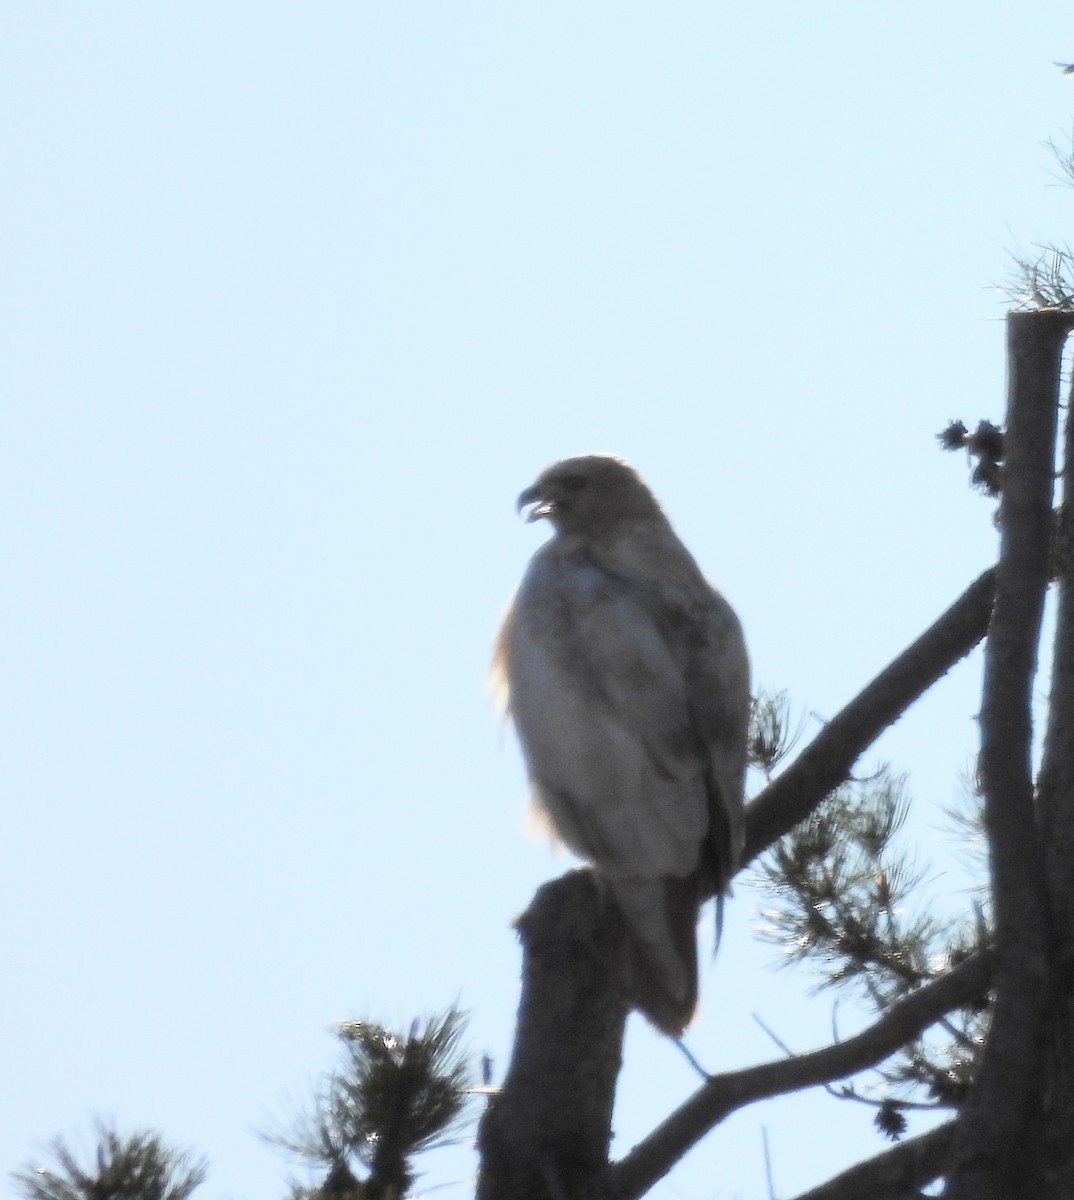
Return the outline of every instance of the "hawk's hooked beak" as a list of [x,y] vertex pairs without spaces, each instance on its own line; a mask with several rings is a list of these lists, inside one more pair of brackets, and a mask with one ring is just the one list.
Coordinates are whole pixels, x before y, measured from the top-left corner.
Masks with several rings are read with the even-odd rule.
[[524,509],[530,506],[534,506],[526,517],[527,522],[532,522],[542,518],[551,516],[554,510],[553,502],[543,497],[539,486],[535,484],[524,490],[518,497],[516,503],[516,511],[521,515]]

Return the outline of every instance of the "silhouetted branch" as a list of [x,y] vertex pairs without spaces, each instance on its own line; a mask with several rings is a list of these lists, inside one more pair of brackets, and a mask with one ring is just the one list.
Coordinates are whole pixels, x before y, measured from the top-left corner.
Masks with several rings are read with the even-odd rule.
[[906,1140],[897,1146],[854,1166],[823,1184],[799,1195],[793,1200],[905,1200],[943,1173],[957,1123],[952,1121],[928,1132]]
[[681,1155],[729,1114],[752,1102],[853,1075],[874,1065],[910,1041],[952,1009],[981,995],[988,987],[994,962],[991,952],[982,952],[893,1005],[879,1020],[859,1034],[823,1049],[715,1076],[624,1157],[610,1168],[611,1192],[621,1200],[630,1200],[643,1194],[675,1165]]
[[981,575],[939,619],[892,662],[818,734],[787,770],[770,784],[747,807],[746,863],[805,818],[823,797],[848,778],[854,763],[867,747],[917,699],[985,636],[991,612],[995,581],[994,569]]
[[50,1147],[54,1164],[28,1164],[13,1176],[19,1194],[29,1200],[186,1200],[205,1180],[207,1169],[204,1159],[194,1159],[190,1153],[176,1151],[164,1144],[155,1132],[143,1131],[124,1137],[102,1123],[98,1123],[95,1164],[83,1167],[63,1138],[56,1138]]

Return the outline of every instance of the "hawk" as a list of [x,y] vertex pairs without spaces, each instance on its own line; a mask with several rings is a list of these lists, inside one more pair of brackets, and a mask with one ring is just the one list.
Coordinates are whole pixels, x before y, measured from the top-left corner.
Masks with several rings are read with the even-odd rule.
[[551,523],[555,535],[534,554],[496,637],[493,678],[502,687],[525,759],[534,806],[561,842],[590,863],[623,916],[632,952],[631,990],[635,1005],[659,1028],[674,1037],[682,1033],[696,1009],[698,986],[696,927],[700,906],[708,897],[724,894],[740,860],[744,837],[743,793],[750,700],[749,665],[740,623],[725,598],[707,582],[641,477],[627,462],[611,455],[595,454],[555,462],[518,496],[518,510]]

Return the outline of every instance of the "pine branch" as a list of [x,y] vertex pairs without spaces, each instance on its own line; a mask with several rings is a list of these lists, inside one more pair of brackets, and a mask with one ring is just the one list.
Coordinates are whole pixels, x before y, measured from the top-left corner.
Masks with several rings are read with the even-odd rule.
[[609,1171],[612,1194],[622,1200],[635,1200],[662,1178],[689,1148],[735,1110],[762,1099],[845,1078],[875,1065],[914,1039],[946,1013],[980,995],[988,986],[995,960],[991,952],[982,952],[891,1006],[873,1025],[851,1038],[819,1050],[741,1070],[714,1076]]
[[[913,893],[923,875],[899,847],[895,838],[907,809],[901,780],[884,767],[872,778],[841,786],[759,860],[754,873],[767,902],[760,937],[780,945],[784,963],[811,961],[822,971],[821,987],[857,988],[879,1012],[989,943],[989,930],[979,921],[958,931],[953,940],[951,925],[921,911],[914,915]],[[936,1103],[957,1105],[964,1098],[983,1039],[987,1015],[981,1003],[940,1020],[937,1031],[949,1036],[944,1044],[931,1037],[904,1049],[899,1062],[886,1064],[879,1074],[888,1085],[882,1103],[890,1108],[914,1103],[913,1090],[925,1087]]]
[[74,1153],[62,1138],[55,1139],[51,1147],[56,1166],[27,1165],[13,1177],[20,1194],[30,1200],[186,1200],[205,1179],[207,1170],[204,1160],[195,1160],[189,1152],[178,1152],[165,1145],[155,1132],[146,1131],[123,1137],[100,1122],[97,1126],[98,1141],[95,1165],[83,1168]]
[[[268,1140],[326,1169],[329,1176],[322,1190],[338,1195],[359,1186],[368,1198],[405,1194],[414,1181],[413,1159],[422,1152],[443,1143],[465,1118],[471,1082],[470,1058],[463,1044],[466,1016],[453,1006],[444,1014],[413,1022],[408,1035],[399,1034],[376,1022],[350,1021],[337,1026],[336,1032],[345,1049],[345,1061],[315,1097],[311,1111],[301,1116],[294,1132],[267,1134]],[[368,1175],[359,1181],[351,1168],[355,1161],[368,1170]]]

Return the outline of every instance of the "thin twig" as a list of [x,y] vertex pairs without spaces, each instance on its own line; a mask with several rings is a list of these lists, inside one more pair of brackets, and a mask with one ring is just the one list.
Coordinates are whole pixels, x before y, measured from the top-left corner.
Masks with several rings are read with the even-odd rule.
[[775,1200],[775,1193],[767,1126],[762,1126],[762,1138],[768,1197],[768,1200]]

